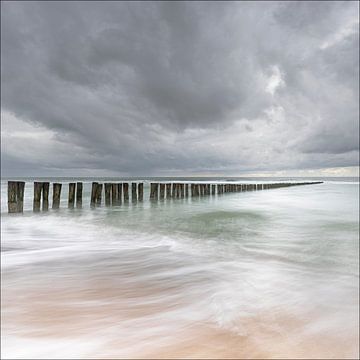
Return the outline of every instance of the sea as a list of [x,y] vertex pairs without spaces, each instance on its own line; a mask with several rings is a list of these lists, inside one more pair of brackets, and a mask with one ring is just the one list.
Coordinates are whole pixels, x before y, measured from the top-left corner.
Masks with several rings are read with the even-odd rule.
[[[196,358],[245,358],[260,359],[359,358],[359,178],[147,178],[80,178],[16,179],[25,181],[24,214],[7,214],[7,178],[1,179],[1,357],[5,359],[35,359]],[[159,182],[254,183],[323,181],[322,184],[289,187],[188,198],[149,201],[149,183]],[[113,207],[90,207],[91,181],[104,182],[144,182],[144,200]],[[33,180],[61,182],[63,186],[60,210],[51,210],[52,189],[50,185],[50,211],[36,213],[32,212]],[[83,208],[67,209],[67,182],[84,181]]]

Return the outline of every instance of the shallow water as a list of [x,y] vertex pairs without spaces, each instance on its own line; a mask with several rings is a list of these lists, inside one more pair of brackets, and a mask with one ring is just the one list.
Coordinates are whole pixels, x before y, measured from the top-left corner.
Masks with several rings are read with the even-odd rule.
[[348,181],[327,181],[323,184],[197,198],[179,199],[150,203],[146,185],[143,203],[123,205],[119,207],[89,209],[90,182],[86,183],[82,209],[66,210],[66,190],[62,195],[61,210],[35,214],[31,211],[32,201],[31,182],[26,183],[24,215],[7,215],[6,181],[2,181],[1,197],[2,273],[2,358],[100,358],[159,357],[262,358],[357,358],[359,345],[358,335],[359,315],[359,182]]

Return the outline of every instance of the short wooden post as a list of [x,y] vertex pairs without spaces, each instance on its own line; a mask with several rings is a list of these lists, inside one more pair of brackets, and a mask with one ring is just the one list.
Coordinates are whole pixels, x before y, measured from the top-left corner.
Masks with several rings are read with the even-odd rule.
[[144,185],[143,183],[139,183],[138,186],[138,201],[143,201],[143,185]]
[[74,183],[69,183],[68,201],[68,208],[74,208],[75,196],[75,190],[76,184]]
[[129,201],[129,184],[127,183],[123,183],[123,191],[124,203],[128,203]]
[[137,202],[137,183],[131,183],[131,194],[132,202]]
[[96,198],[96,205],[100,206],[101,204],[102,198],[102,194],[103,184],[99,183],[98,185],[97,183]]
[[111,204],[111,196],[112,184],[110,183],[105,183],[105,206],[110,206]]
[[90,205],[91,207],[95,207],[96,203],[96,199],[97,189],[98,183],[96,182],[92,182],[91,197]]
[[52,209],[59,209],[60,205],[60,201],[62,185],[61,183],[53,183],[53,194]]
[[81,182],[77,182],[76,187],[76,207],[78,208],[82,208],[82,201],[83,183]]
[[49,182],[43,182],[43,192],[42,209],[44,211],[48,211],[49,207],[49,199],[48,201],[49,193],[49,186],[50,186]]
[[33,207],[33,211],[36,212],[40,211],[40,207],[42,188],[42,182],[34,182],[34,190]]
[[216,185],[214,184],[213,183],[211,189],[212,191],[212,195],[215,195],[216,191]]
[[166,198],[170,198],[171,196],[171,183],[167,183],[166,186]]
[[185,184],[185,197],[188,197],[189,195],[189,184]]
[[164,199],[165,197],[165,184],[161,183],[160,184],[160,199]]

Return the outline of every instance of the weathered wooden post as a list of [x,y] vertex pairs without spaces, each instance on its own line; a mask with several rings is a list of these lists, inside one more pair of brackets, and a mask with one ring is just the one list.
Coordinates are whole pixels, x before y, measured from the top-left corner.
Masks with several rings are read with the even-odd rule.
[[176,194],[176,184],[174,183],[172,183],[172,198],[175,198]]
[[118,183],[117,186],[117,204],[120,205],[121,205],[122,201],[122,194],[123,186],[122,186],[123,184],[122,183]]
[[212,183],[211,190],[212,195],[215,195],[216,191],[216,186],[217,185],[213,184]]
[[123,191],[124,203],[128,203],[129,201],[129,184],[127,183],[123,183]]
[[153,200],[157,200],[158,198],[158,183],[151,183],[150,186],[150,199]]
[[111,202],[112,206],[115,206],[119,204],[118,199],[118,184],[116,183],[112,183],[111,186]]
[[42,182],[34,182],[34,190],[33,207],[33,211],[36,212],[40,211],[40,206],[42,190]]
[[164,199],[165,197],[165,185],[164,183],[160,183],[160,199]]
[[167,183],[166,186],[166,198],[170,198],[171,196],[171,183]]
[[16,213],[23,212],[23,204],[24,190],[25,182],[8,181],[8,212],[11,213]]
[[112,184],[110,183],[106,183],[104,184],[105,188],[105,204],[106,206],[110,206],[111,204],[111,196]]
[[61,183],[53,183],[53,194],[52,209],[59,209],[60,205],[60,200],[62,185]]
[[143,201],[143,185],[144,185],[143,183],[139,183],[138,186],[138,199],[139,201]]
[[188,197],[189,195],[189,184],[185,184],[185,197]]
[[131,186],[132,198],[132,202],[137,202],[137,183],[132,183]]
[[100,206],[101,204],[102,198],[102,194],[103,184],[99,184],[101,183],[97,184],[96,195],[96,205]]
[[82,208],[82,201],[83,183],[81,182],[77,182],[76,187],[76,207],[78,208]]
[[75,188],[76,184],[74,183],[69,183],[68,201],[68,208],[74,208],[75,196]]
[[42,209],[44,211],[48,211],[49,206],[49,202],[48,198],[49,194],[49,182],[43,182],[43,192]]
[[180,190],[181,198],[184,198],[185,196],[185,184],[180,184]]
[[97,188],[98,184],[97,182],[92,182],[91,197],[90,205],[91,207],[95,207],[96,203]]
[[8,181],[8,212],[11,213],[17,213],[18,211],[18,201],[17,197],[18,191],[18,182],[14,181]]
[[175,184],[176,190],[176,198],[179,198],[180,196],[180,186],[178,185],[181,185],[177,183]]

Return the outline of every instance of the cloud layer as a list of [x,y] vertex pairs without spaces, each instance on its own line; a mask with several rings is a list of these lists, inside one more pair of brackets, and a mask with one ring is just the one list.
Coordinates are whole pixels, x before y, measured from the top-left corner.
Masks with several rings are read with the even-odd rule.
[[1,2],[2,152],[2,175],[111,175],[115,174],[132,175],[237,174],[302,169],[346,167],[359,165],[359,59],[358,2],[336,2],[180,2]]

